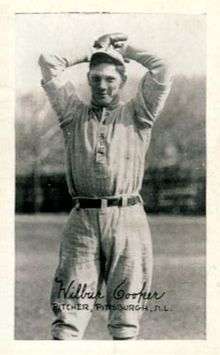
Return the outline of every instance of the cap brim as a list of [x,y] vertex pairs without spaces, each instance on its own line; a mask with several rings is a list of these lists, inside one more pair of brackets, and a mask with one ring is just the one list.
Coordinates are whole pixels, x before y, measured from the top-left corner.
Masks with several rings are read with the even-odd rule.
[[123,58],[120,53],[113,53],[116,51],[101,50],[97,50],[97,51],[93,53],[90,59],[90,62],[98,58],[103,58],[103,62],[104,61],[106,57],[106,59],[110,59],[109,58],[115,62],[116,64],[125,65],[124,59]]

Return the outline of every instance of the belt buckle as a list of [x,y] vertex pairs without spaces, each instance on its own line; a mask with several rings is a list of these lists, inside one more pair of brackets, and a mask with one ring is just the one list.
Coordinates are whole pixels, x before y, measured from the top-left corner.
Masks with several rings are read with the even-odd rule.
[[108,200],[106,199],[101,199],[101,209],[104,209],[108,207]]

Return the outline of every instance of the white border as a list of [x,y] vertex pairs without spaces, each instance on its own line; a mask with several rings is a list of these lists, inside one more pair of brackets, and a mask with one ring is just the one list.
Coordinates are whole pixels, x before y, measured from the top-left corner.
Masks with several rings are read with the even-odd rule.
[[[0,39],[1,82],[0,91],[0,143],[0,250],[1,254],[0,261],[1,285],[0,289],[1,305],[0,334],[0,349],[2,354],[60,354],[98,354],[102,355],[117,354],[179,354],[220,354],[219,336],[220,292],[220,279],[219,274],[220,266],[220,242],[219,233],[220,221],[218,209],[218,204],[220,192],[219,185],[220,159],[218,155],[220,150],[220,102],[218,98],[220,71],[219,57],[220,51],[220,33],[219,29],[220,17],[220,6],[218,1],[182,1],[178,0],[168,1],[151,0],[145,1],[128,1],[124,3],[117,1],[81,1],[77,4],[72,1],[62,1],[58,2],[45,0],[27,1],[15,1],[14,4],[4,1],[0,1],[0,26],[1,30]],[[208,238],[207,249],[208,260],[207,269],[207,340],[198,341],[181,340],[124,342],[100,341],[59,342],[47,341],[13,341],[14,317],[14,169],[14,20],[14,12],[77,12],[85,12],[89,11],[164,13],[183,13],[187,14],[206,13],[208,26],[208,57],[207,66],[208,70],[207,117],[208,161],[208,215],[207,234]]]

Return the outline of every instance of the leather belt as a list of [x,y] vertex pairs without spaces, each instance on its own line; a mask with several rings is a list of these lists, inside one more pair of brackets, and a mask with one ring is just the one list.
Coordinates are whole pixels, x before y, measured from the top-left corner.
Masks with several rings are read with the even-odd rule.
[[102,208],[115,206],[122,207],[134,205],[142,202],[140,196],[133,196],[124,198],[123,197],[106,199],[89,199],[83,198],[75,199],[75,205],[76,207],[84,209],[89,208]]

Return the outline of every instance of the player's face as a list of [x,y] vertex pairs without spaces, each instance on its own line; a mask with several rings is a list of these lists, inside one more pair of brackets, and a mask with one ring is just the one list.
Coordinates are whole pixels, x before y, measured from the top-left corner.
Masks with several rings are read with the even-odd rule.
[[101,106],[105,106],[110,104],[115,97],[116,97],[120,90],[123,85],[123,82],[121,76],[117,70],[114,64],[101,63],[97,65],[90,70],[88,74],[88,78],[89,84],[91,88],[93,100]]

